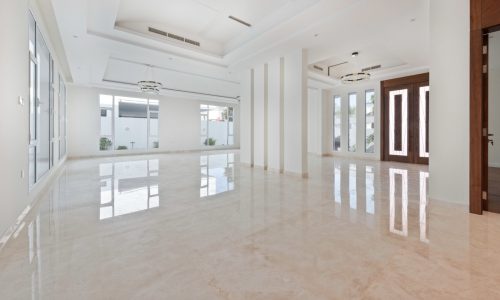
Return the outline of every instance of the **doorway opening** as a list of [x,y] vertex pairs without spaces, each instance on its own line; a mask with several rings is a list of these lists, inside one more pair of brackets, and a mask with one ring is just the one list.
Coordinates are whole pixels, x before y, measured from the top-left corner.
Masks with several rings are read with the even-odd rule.
[[485,92],[487,100],[485,104],[487,113],[485,115],[487,127],[485,141],[487,149],[486,153],[487,169],[486,173],[487,179],[487,186],[485,190],[487,191],[485,202],[482,208],[491,212],[500,213],[500,142],[498,138],[500,135],[500,31],[495,31],[484,35],[485,52],[487,56],[487,64],[485,77],[485,83],[487,83],[487,88],[485,88]]

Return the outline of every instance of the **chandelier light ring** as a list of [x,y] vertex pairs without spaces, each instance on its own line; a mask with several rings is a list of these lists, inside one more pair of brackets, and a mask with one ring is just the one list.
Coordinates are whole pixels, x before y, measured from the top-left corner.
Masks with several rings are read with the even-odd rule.
[[153,66],[151,65],[146,65],[146,69],[145,80],[140,80],[137,84],[140,90],[145,93],[156,94],[158,95],[163,87],[162,83],[154,80],[153,70]]
[[356,83],[364,81],[369,80],[371,76],[371,74],[366,72],[359,72],[357,73],[353,73],[344,75],[340,78],[342,82],[342,83],[347,84]]

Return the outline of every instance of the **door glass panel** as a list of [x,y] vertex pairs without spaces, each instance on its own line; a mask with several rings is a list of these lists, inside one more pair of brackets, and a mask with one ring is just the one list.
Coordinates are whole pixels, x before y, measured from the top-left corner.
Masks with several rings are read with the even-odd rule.
[[348,121],[349,125],[348,130],[349,128],[348,137],[348,141],[349,149],[348,147],[349,152],[355,152],[357,151],[356,142],[356,132],[357,128],[356,124],[357,120],[356,121],[357,107],[357,96],[354,92],[353,94],[349,94],[348,98],[349,102],[349,110]]
[[334,141],[334,151],[341,151],[341,126],[342,122],[341,107],[341,97],[339,96],[335,96],[334,99],[334,137],[333,135]]
[[408,89],[404,89],[400,90],[390,91],[389,96],[389,154],[397,156],[407,156],[408,154]]
[[429,86],[423,86],[425,87],[420,87],[419,92],[419,156],[427,158],[429,157],[428,146],[428,126],[427,128],[428,120],[428,112],[429,90]]

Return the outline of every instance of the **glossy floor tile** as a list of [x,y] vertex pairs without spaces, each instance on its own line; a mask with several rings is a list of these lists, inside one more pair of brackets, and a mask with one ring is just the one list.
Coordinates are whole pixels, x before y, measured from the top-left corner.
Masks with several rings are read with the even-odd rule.
[[469,215],[466,206],[436,201],[427,197],[429,175],[426,167],[393,163],[327,158],[310,157],[310,178],[304,179],[240,166],[237,152],[214,152],[198,154],[157,155],[68,161],[60,175],[38,202],[14,236],[0,252],[0,299],[476,299],[500,299],[500,216],[495,214]]

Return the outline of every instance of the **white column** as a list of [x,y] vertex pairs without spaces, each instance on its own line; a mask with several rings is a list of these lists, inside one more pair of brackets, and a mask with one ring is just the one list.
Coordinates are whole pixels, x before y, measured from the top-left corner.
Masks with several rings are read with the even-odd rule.
[[430,162],[429,166],[430,176],[429,186],[430,198],[463,203],[468,203],[469,195],[469,89],[470,8],[468,0],[442,0],[438,1],[430,1],[430,46],[430,99],[429,104],[430,115],[429,134]]
[[266,118],[267,112],[267,65],[260,65],[254,69],[254,113],[253,118],[254,122],[253,126],[254,130],[254,166],[267,168],[267,148],[266,129],[267,122]]
[[308,152],[317,155],[322,155],[322,137],[323,133],[322,129],[322,90],[317,88],[308,88],[308,100],[307,98],[308,106]]
[[284,172],[307,176],[308,171],[307,150],[307,63],[306,50],[300,49],[291,52],[285,55],[284,66]]
[[321,93],[321,99],[322,103],[321,107],[322,115],[322,155],[324,155],[332,152],[333,150],[333,100],[331,91],[323,89]]
[[268,168],[275,171],[283,172],[283,161],[284,163],[283,150],[284,135],[283,128],[283,108],[284,96],[283,91],[284,87],[283,82],[284,58],[277,58],[268,62]]
[[245,164],[252,166],[253,164],[253,117],[253,108],[252,110],[253,102],[253,70],[249,69],[244,71],[242,78],[241,88],[240,109],[240,161]]

